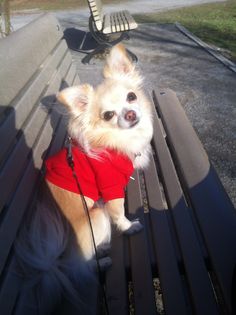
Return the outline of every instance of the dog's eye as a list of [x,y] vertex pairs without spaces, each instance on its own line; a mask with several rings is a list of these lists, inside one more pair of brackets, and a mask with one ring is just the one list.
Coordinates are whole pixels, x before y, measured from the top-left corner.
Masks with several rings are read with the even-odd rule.
[[104,113],[103,116],[104,120],[108,121],[112,119],[115,113],[114,111],[108,111]]
[[135,101],[137,98],[136,94],[133,92],[129,92],[127,95],[127,102],[131,103]]

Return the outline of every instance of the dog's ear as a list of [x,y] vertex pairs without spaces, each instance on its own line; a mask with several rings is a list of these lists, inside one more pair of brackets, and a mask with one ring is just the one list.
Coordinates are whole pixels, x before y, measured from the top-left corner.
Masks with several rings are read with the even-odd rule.
[[118,44],[111,49],[110,53],[107,58],[105,66],[103,72],[105,78],[111,78],[119,80],[127,79],[131,81],[133,86],[139,87],[142,85],[143,79],[141,75],[138,73],[140,72],[135,69],[135,64],[131,61],[130,57],[129,57],[125,48],[122,44]]
[[106,65],[105,65],[103,73],[105,78],[114,77],[118,75],[125,75],[133,73],[135,66],[131,61],[127,54],[127,52],[125,48],[122,44],[118,44],[112,48],[106,60]]
[[84,110],[87,105],[90,101],[93,94],[93,87],[88,84],[84,84],[84,85],[75,86],[66,88],[61,91],[57,94],[57,98],[59,102],[67,106],[71,111],[80,112]]

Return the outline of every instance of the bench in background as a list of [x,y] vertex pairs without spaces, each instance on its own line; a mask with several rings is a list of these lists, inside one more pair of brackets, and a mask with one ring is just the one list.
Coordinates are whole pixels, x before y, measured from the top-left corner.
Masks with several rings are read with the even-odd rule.
[[[103,11],[102,2],[99,0],[87,0],[90,11],[89,25],[89,29],[91,34],[98,44],[96,48],[85,57],[82,60],[83,63],[89,63],[92,57],[99,53],[105,49],[110,47],[116,44],[125,39],[129,39],[128,32],[134,29],[138,26],[133,18],[127,10],[104,14]],[[132,52],[128,50],[129,53],[133,61],[137,62],[137,58]],[[118,38],[113,36],[118,34]]]
[[[109,311],[113,315],[138,314],[196,315],[235,314],[236,213],[215,172],[199,140],[189,122],[174,92],[166,89],[153,91],[154,135],[152,143],[153,153],[150,166],[147,170],[134,173],[135,181],[131,181],[127,191],[126,204],[127,214],[131,217],[138,216],[144,226],[144,231],[129,238],[113,232],[112,251],[113,267],[107,271],[104,282]],[[17,298],[22,286],[22,279],[10,271],[14,266],[14,257],[13,246],[25,213],[29,211],[37,193],[37,189],[42,177],[41,169],[45,157],[54,153],[64,145],[66,130],[64,118],[53,105],[57,91],[66,86],[78,84],[79,80],[59,24],[51,15],[44,15],[0,42],[0,105],[0,238],[0,314],[9,315],[17,314]]]

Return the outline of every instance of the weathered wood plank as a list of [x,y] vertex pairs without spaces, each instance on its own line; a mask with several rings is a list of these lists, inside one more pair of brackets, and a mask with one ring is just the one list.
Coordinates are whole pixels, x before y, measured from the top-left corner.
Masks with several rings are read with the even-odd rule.
[[106,273],[106,293],[108,304],[110,314],[118,315],[122,314],[127,315],[129,314],[128,291],[127,276],[125,267],[125,263],[124,238],[120,233],[116,232],[112,238],[112,246],[111,250],[112,266]]
[[178,256],[176,253],[174,246],[167,215],[168,209],[165,209],[162,199],[162,195],[160,189],[160,184],[157,176],[153,157],[149,167],[144,173],[151,221],[152,233],[158,268],[163,298],[165,313],[170,315],[175,314],[187,315],[189,312],[185,298],[185,294],[178,265]]
[[205,151],[183,110],[174,92],[165,89],[164,94],[160,95],[160,91],[155,91],[156,103],[165,126],[166,132],[169,139],[170,146],[182,175],[185,188],[191,203],[207,248],[213,268],[221,285],[221,286],[229,312],[231,309],[231,287],[236,258],[236,213],[217,176],[213,168],[210,164]]
[[[51,80],[51,83],[48,79],[44,83],[47,89],[44,96],[41,95],[42,103],[36,104],[34,113],[30,115],[30,119],[22,132],[20,137],[0,174],[0,189],[2,192],[0,203],[0,209],[4,206],[10,194],[15,188],[19,178],[25,167],[25,163],[27,163],[27,156],[33,148],[35,140],[37,139],[43,127],[48,114],[47,111],[50,112],[51,106],[54,105],[47,100],[45,106],[45,98],[49,97],[55,97],[55,93],[59,90],[63,77],[70,86],[75,78],[75,67],[70,67],[71,63],[71,59],[66,52],[65,59],[61,63],[56,73]],[[50,115],[52,127],[54,127],[55,123],[59,117],[59,113],[55,110],[53,115]],[[54,102],[55,98],[49,98]],[[18,162],[17,164],[15,163],[16,157]],[[53,66],[57,66],[57,64]]]
[[49,56],[41,67],[42,70],[37,73],[32,79],[30,86],[28,83],[27,87],[23,87],[24,94],[20,93],[21,96],[17,99],[15,104],[12,104],[13,108],[0,127],[0,135],[2,140],[0,144],[0,160],[2,160],[11,146],[14,141],[16,141],[15,138],[30,114],[42,93],[47,85],[55,70],[59,65],[64,55],[67,50],[64,40],[57,48],[52,55]]
[[158,119],[156,115],[155,120],[157,123],[154,124],[154,137],[153,141],[164,182],[164,186],[166,193],[167,199],[175,227],[180,248],[182,255],[187,278],[190,290],[195,313],[200,315],[203,314],[219,314],[217,306],[205,263],[198,239],[193,224],[180,184],[179,180],[166,143],[163,138],[158,136],[161,132],[161,127]]
[[[0,48],[0,62],[1,66],[0,79],[1,83],[0,88],[0,105],[5,106],[11,103],[14,98],[28,81],[48,55],[53,49],[60,39],[62,38],[63,34],[57,21],[52,15],[46,14],[27,25],[2,40]],[[6,64],[6,55],[8,61]]]
[[8,267],[4,272],[5,272],[5,276],[0,292],[0,314],[13,314],[14,309],[18,294],[19,291],[22,284],[22,280],[20,276],[16,274],[15,268],[16,264],[15,263],[15,259],[12,259],[12,260]]
[[16,236],[17,231],[24,213],[29,205],[29,201],[31,200],[31,196],[37,183],[37,179],[40,173],[39,170],[41,169],[43,161],[42,156],[45,150],[49,145],[52,137],[53,131],[49,118],[46,123],[39,139],[35,147],[31,157],[28,161],[24,174],[19,184],[10,204],[9,205],[3,220],[4,220],[0,232],[0,245],[1,249],[0,256],[0,273],[1,273],[12,245]]
[[[56,20],[48,16],[43,18],[37,23],[33,22],[24,32],[25,38],[20,32],[15,40],[22,40],[29,51],[29,55],[23,50],[24,59],[20,59],[15,56],[11,56],[19,69],[25,66],[23,63],[25,56],[32,56],[26,66],[26,73],[23,74],[21,82],[21,91],[16,88],[13,92],[6,90],[5,94],[9,92],[8,98],[3,98],[0,94],[1,106],[7,101],[13,110],[7,112],[7,116],[2,116],[0,131],[1,138],[6,140],[6,146],[1,148],[1,157],[5,159],[7,154],[9,159],[2,161],[0,174],[1,206],[4,210],[1,214],[0,245],[0,274],[5,271],[7,276],[1,277],[0,301],[4,301],[0,306],[1,314],[11,314],[15,306],[15,302],[20,288],[20,280],[16,275],[11,273],[9,268],[14,264],[10,253],[24,214],[31,205],[38,181],[42,175],[40,171],[45,156],[56,152],[64,144],[66,133],[65,119],[58,108],[54,106],[56,94],[64,82],[69,85],[73,85],[74,81],[79,81],[75,67],[71,65],[72,59],[64,40],[61,41],[62,33]],[[40,52],[33,58],[34,49],[29,41],[35,42],[29,35],[34,29],[37,34],[37,26],[41,23],[46,24],[38,28],[42,41],[38,43]],[[34,63],[30,72],[27,67],[30,63]],[[53,37],[49,43],[46,36]],[[20,75],[16,75],[17,85]]]
[[129,215],[132,219],[139,216],[140,222],[144,225],[144,230],[139,233],[134,235],[130,237],[130,255],[131,269],[133,288],[134,292],[135,310],[135,314],[139,315],[146,314],[157,314],[155,303],[155,298],[153,282],[150,259],[148,249],[145,227],[145,222],[144,217],[142,200],[139,179],[137,171],[134,176],[135,180],[130,182],[128,186],[127,195],[127,199],[128,211]]
[[31,159],[26,169],[26,171],[15,193],[12,201],[9,205],[4,216],[2,224],[0,231],[0,245],[1,249],[0,254],[0,274],[2,271],[5,263],[9,253],[12,245],[15,239],[18,228],[25,210],[27,207],[30,200],[30,197],[34,189],[37,177],[39,174],[39,172],[34,166],[33,160]]
[[68,50],[63,60],[60,65],[59,69],[58,70],[62,78],[65,78],[71,66],[72,60],[72,59],[71,55],[69,51]]
[[[46,15],[40,17],[28,25],[11,34],[11,36],[2,39],[0,47],[0,62],[1,66],[0,79],[1,84],[0,87],[0,106],[7,106],[14,98],[28,81],[48,55],[49,52],[52,51],[58,41],[62,38],[63,34],[57,21],[52,15],[44,14]],[[7,63],[6,60],[6,55],[7,57]]]

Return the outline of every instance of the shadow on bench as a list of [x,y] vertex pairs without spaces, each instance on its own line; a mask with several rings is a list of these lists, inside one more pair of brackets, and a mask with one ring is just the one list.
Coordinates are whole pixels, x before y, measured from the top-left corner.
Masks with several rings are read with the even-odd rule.
[[[153,91],[154,135],[152,143],[153,153],[149,169],[134,174],[135,180],[129,183],[126,199],[127,216],[138,216],[144,227],[144,231],[130,238],[118,235],[114,230],[112,244],[112,253],[113,267],[103,276],[109,312],[111,315],[136,314],[202,315],[235,314],[236,213],[197,136],[189,122],[174,92],[169,89]],[[45,15],[1,41],[0,50],[0,81],[0,123],[0,192],[0,315],[17,314],[18,300],[24,280],[14,272],[14,244],[25,215],[30,211],[38,189],[38,185],[42,178],[41,170],[45,156],[53,154],[63,146],[66,137],[65,116],[53,106],[55,94],[65,85],[75,85],[80,82],[58,22],[51,15]],[[63,310],[64,314],[74,314],[69,308]],[[12,47],[18,48],[12,53]]]

